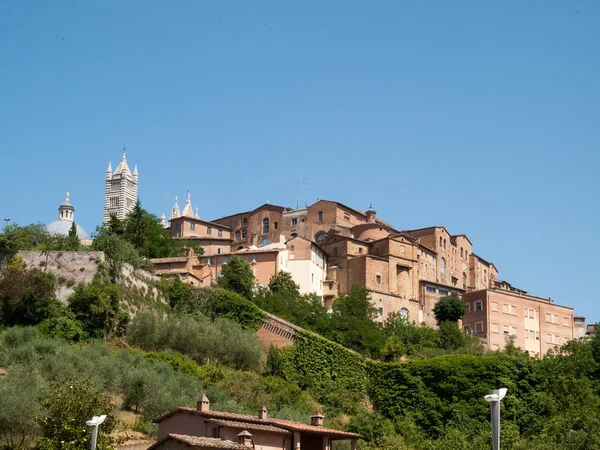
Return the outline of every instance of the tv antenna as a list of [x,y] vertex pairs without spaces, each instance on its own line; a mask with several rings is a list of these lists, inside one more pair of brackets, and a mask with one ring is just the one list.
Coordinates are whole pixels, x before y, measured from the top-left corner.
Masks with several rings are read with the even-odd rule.
[[297,180],[297,206],[296,208],[298,211],[299,207],[299,201],[300,189],[303,184],[305,187],[305,207],[309,206],[308,205],[308,188],[309,180],[308,176],[303,176],[305,177],[299,178]]

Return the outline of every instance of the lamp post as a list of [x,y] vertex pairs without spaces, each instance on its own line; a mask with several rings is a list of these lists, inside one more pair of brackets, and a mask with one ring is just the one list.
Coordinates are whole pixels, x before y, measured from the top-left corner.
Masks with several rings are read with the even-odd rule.
[[86,421],[86,425],[90,426],[92,427],[91,440],[91,450],[95,450],[98,432],[98,428],[100,424],[102,424],[105,420],[107,416],[106,415],[102,415],[100,416],[95,416],[90,420]]
[[507,388],[501,388],[496,390],[492,390],[488,395],[484,396],[485,400],[490,403],[491,411],[492,439],[493,450],[500,450],[500,402],[505,396],[507,392]]

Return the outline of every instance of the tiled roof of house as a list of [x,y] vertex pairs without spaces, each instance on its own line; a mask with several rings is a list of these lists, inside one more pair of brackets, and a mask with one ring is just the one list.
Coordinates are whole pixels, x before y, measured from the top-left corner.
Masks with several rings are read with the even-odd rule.
[[232,428],[236,428],[246,430],[253,430],[270,432],[284,434],[291,434],[288,430],[269,425],[257,424],[250,423],[230,420],[220,419],[208,419],[207,421],[214,424],[228,427]]
[[215,418],[256,424],[269,425],[283,428],[288,430],[330,435],[334,436],[352,438],[358,438],[363,437],[358,434],[319,426],[315,426],[293,421],[272,418],[264,419],[259,419],[258,417],[249,415],[218,411],[198,411],[197,409],[185,407],[181,407],[154,420],[155,423],[159,423],[164,419],[178,413],[186,413],[199,415],[211,419]]
[[155,258],[150,260],[153,264],[162,263],[186,262],[188,261],[188,257],[170,257],[166,258]]
[[212,438],[173,434],[169,434],[147,449],[149,450],[157,448],[166,441],[170,440],[174,440],[192,448],[196,448],[233,449],[237,450],[244,449],[248,449],[244,445],[230,441],[217,438]]

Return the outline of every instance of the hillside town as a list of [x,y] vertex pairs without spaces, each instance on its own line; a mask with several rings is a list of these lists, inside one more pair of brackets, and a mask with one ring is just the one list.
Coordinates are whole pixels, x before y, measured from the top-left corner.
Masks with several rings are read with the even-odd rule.
[[[349,293],[353,285],[364,286],[370,293],[372,302],[378,312],[378,320],[382,322],[392,313],[398,313],[411,322],[436,327],[433,309],[440,297],[454,296],[463,299],[467,311],[462,321],[462,332],[480,337],[490,351],[504,348],[507,336],[514,336],[514,343],[534,357],[542,357],[548,350],[585,335],[587,331],[584,317],[576,315],[572,307],[555,303],[551,298],[540,298],[514,286],[500,277],[498,269],[489,256],[483,257],[474,252],[475,247],[466,234],[452,234],[442,225],[413,230],[393,226],[379,218],[371,204],[366,212],[332,200],[320,200],[301,209],[265,204],[223,217],[207,220],[200,217],[198,207],[194,208],[189,191],[182,209],[176,196],[168,219],[162,214],[161,220],[173,238],[192,241],[199,252],[190,251],[186,257],[161,258],[152,260],[156,275],[179,278],[193,286],[210,286],[216,283],[222,268],[233,255],[241,256],[250,263],[257,286],[267,287],[272,276],[281,271],[289,272],[303,294],[315,293],[329,308],[335,298]],[[138,179],[137,165],[131,173],[124,154],[118,168],[112,173],[110,162],[107,170],[103,222],[108,223],[111,214],[122,220],[132,209],[137,199]]]

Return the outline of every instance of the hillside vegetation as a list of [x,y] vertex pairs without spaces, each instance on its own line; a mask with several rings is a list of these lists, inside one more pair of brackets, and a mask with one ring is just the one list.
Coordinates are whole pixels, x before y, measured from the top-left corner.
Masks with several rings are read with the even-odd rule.
[[[288,273],[275,276],[267,290],[248,290],[249,268],[244,260],[231,258],[218,287],[196,291],[179,281],[162,280],[157,287],[169,302],[162,310],[137,299],[137,314],[132,317],[127,306],[133,295],[119,283],[118,258],[142,261],[153,246],[118,231],[122,224],[114,223],[96,237],[118,244],[112,250],[117,257],[88,284],[76,286],[66,305],[55,299],[57,281],[52,274],[39,269],[25,269],[15,257],[0,271],[0,365],[9,375],[0,376],[0,449],[86,449],[89,430],[84,423],[91,415],[110,412],[108,421],[103,425],[98,450],[112,449],[117,441],[131,435],[155,436],[156,428],[150,420],[178,406],[194,406],[201,393],[206,393],[215,409],[253,414],[265,404],[273,416],[306,422],[313,411],[325,412],[327,425],[361,433],[360,449],[478,450],[491,448],[489,408],[483,397],[491,388],[508,387],[508,394],[502,403],[502,445],[504,449],[527,450],[600,449],[600,335],[569,343],[542,360],[531,359],[509,342],[502,352],[485,352],[478,341],[461,334],[453,321],[461,314],[452,298],[446,300],[436,313],[440,329],[425,328],[393,315],[383,324],[374,323],[368,292],[356,286],[350,294],[336,300],[329,314],[315,297],[300,295]],[[265,309],[306,329],[296,333],[294,345],[283,349],[265,348],[253,335],[265,318]],[[0,244],[13,249],[19,245],[1,233]],[[114,251],[122,244],[134,255]]]

